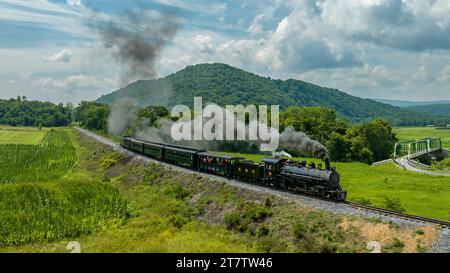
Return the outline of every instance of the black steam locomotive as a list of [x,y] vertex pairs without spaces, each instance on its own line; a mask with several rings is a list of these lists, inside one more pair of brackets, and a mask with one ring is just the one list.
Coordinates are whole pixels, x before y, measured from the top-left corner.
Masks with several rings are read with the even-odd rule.
[[316,167],[312,161],[308,166],[305,161],[297,162],[292,162],[282,158],[266,158],[260,163],[245,160],[241,157],[231,156],[212,153],[205,150],[182,146],[141,140],[127,136],[123,136],[121,142],[121,146],[125,148],[161,161],[176,165],[182,166],[199,171],[270,186],[286,189],[290,191],[305,193],[341,201],[345,200],[346,196],[346,192],[341,188],[339,175],[334,168],[330,166],[329,160],[325,160],[325,169],[320,165]]

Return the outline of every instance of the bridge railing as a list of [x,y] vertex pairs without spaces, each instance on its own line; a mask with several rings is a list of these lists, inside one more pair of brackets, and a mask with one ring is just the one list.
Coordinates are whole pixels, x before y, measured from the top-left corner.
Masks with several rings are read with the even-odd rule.
[[412,159],[427,154],[442,150],[442,144],[440,138],[424,138],[420,139],[397,142],[394,149],[394,158],[403,157],[407,157],[408,159]]

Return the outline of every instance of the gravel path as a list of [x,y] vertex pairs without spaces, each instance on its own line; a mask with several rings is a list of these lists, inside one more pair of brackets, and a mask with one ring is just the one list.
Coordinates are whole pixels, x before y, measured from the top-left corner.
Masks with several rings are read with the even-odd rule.
[[[213,180],[222,181],[236,187],[260,193],[274,195],[288,200],[297,202],[300,204],[310,208],[336,213],[371,218],[377,218],[386,222],[390,222],[404,226],[414,227],[423,226],[423,224],[415,221],[398,218],[394,216],[382,215],[369,211],[353,208],[345,204],[326,201],[306,196],[296,194],[280,190],[252,184],[247,183],[209,174],[203,173],[188,169],[164,163],[132,152],[123,148],[118,144],[108,139],[86,130],[78,127],[75,127],[78,131],[88,136],[105,145],[109,146],[118,152],[132,156],[139,160],[165,165],[166,168],[189,174],[198,174]],[[439,238],[435,243],[431,252],[450,252],[450,229],[443,229],[440,233]]]

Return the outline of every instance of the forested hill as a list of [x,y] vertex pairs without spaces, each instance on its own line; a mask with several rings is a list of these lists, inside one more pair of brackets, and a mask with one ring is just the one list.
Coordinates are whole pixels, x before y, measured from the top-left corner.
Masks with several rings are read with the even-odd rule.
[[450,103],[445,103],[443,104],[436,104],[422,105],[410,106],[404,108],[406,109],[425,114],[433,115],[437,115],[450,117]]
[[188,67],[159,80],[138,81],[112,93],[99,98],[97,102],[109,104],[122,97],[131,97],[136,99],[141,106],[150,105],[172,106],[178,104],[193,105],[193,96],[202,96],[205,102],[213,102],[222,106],[229,104],[264,104],[271,105],[278,104],[283,109],[293,105],[300,106],[325,106],[335,109],[338,114],[353,122],[358,122],[377,117],[385,118],[395,125],[422,125],[441,122],[448,122],[442,118],[426,114],[418,113],[397,107],[349,95],[336,89],[326,88],[298,80],[277,80],[266,77],[262,77],[228,65],[215,63],[217,64],[201,64]]

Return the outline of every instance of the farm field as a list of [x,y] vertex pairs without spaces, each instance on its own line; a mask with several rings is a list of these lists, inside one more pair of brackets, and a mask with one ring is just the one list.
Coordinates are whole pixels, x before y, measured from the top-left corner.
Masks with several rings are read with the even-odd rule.
[[[362,163],[332,163],[337,169],[341,177],[341,184],[347,192],[347,196],[349,200],[367,203],[380,207],[385,207],[388,200],[398,198],[402,207],[406,210],[407,213],[440,219],[446,220],[450,220],[450,178],[446,177],[425,175],[406,171],[392,163],[388,163],[372,167]],[[259,163],[266,155],[226,153],[226,154],[242,156],[248,159]],[[319,162],[317,159],[301,158],[294,158],[291,160],[303,160]]]
[[[61,131],[50,130],[46,132],[41,144],[37,145],[23,144],[4,144],[0,145],[0,183],[13,182],[20,182],[43,181],[60,177],[69,171],[77,162],[75,147],[70,143],[70,139],[67,132]],[[27,138],[30,139],[35,135],[35,131],[22,131],[22,134],[30,133],[32,136]]]
[[400,140],[406,140],[422,138],[427,137],[441,137],[443,147],[450,149],[450,129],[436,129],[432,127],[398,127],[393,129],[399,139]]
[[[39,131],[27,128],[12,130],[15,135],[21,135],[26,144],[0,144],[0,247],[19,245],[34,242],[52,240],[68,237],[73,237],[99,230],[103,230],[120,223],[124,220],[126,213],[126,204],[122,199],[116,189],[104,184],[77,179],[67,179],[63,178],[71,173],[77,162],[76,149],[72,142],[69,130],[65,129]],[[11,135],[7,134],[3,142],[7,142]],[[31,145],[33,141],[40,144]]]
[[47,129],[39,130],[37,128],[27,127],[0,126],[0,144],[21,144],[36,145],[40,144],[44,137],[46,133]]

